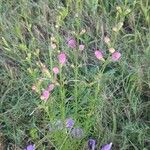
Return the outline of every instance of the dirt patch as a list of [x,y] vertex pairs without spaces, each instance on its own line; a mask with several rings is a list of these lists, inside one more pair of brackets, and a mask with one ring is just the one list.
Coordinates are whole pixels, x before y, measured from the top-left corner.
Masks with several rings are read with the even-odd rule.
[[0,150],[5,150],[4,139],[3,135],[2,134],[1,132],[0,135]]

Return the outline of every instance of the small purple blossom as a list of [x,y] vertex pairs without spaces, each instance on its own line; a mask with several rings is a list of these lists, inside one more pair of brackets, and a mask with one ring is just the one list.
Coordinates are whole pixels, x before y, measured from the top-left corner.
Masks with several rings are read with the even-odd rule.
[[118,61],[120,59],[121,55],[121,53],[119,52],[115,52],[113,53],[111,59],[112,57],[112,61]]
[[26,149],[23,150],[35,150],[35,145],[31,145],[33,144],[29,145],[28,145]]
[[108,144],[107,144],[102,147],[101,150],[111,150],[112,144],[112,143]]
[[75,123],[73,119],[69,118],[66,120],[66,128],[73,128],[74,124]]
[[73,138],[81,139],[83,137],[84,133],[82,128],[74,128],[71,130],[71,134]]
[[77,44],[75,39],[73,38],[71,38],[67,40],[67,43],[68,47],[72,48],[76,48]]
[[96,146],[96,140],[92,139],[89,139],[88,144],[89,149],[91,150],[95,150]]

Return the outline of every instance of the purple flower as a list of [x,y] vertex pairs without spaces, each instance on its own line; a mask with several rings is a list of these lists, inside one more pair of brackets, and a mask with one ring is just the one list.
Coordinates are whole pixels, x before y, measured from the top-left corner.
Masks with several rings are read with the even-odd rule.
[[93,139],[89,139],[88,144],[89,149],[91,150],[95,150],[96,146],[96,141]]
[[83,134],[83,129],[81,128],[73,128],[71,132],[72,137],[75,138],[79,139],[83,137],[84,133]]
[[31,145],[33,144],[29,145],[28,145],[26,149],[23,150],[35,150],[35,145]]
[[112,61],[118,61],[120,59],[121,55],[121,53],[119,52],[115,52],[113,53],[111,59],[112,57]]
[[71,48],[76,48],[76,46],[77,44],[75,39],[73,38],[71,38],[67,40],[67,45]]
[[75,122],[74,121],[73,119],[69,118],[66,120],[66,128],[72,128],[73,127]]
[[112,143],[108,144],[107,144],[103,146],[101,150],[111,150],[112,144]]

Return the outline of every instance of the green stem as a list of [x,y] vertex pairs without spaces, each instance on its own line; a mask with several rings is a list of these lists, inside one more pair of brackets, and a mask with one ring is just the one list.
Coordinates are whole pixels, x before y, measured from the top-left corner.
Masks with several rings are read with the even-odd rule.
[[112,131],[114,135],[116,133],[117,125],[116,116],[114,112],[113,113],[112,115],[113,119],[113,130]]
[[65,94],[64,87],[64,83],[62,75],[62,66],[60,66],[60,90],[61,104],[61,115],[63,122],[65,119]]
[[77,82],[78,76],[78,55],[79,54],[75,53],[75,90],[74,88],[75,102],[76,112],[75,113],[77,117],[78,107],[78,82],[77,84],[78,80]]

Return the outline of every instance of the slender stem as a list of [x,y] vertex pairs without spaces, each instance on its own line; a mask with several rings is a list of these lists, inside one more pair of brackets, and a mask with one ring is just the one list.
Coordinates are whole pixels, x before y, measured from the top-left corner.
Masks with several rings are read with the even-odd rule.
[[114,135],[116,133],[117,125],[116,116],[114,112],[112,113],[113,121],[113,130],[112,131]]
[[62,66],[60,66],[60,90],[61,104],[61,115],[63,122],[65,119],[65,94],[64,87],[64,83],[62,75]]
[[76,52],[75,57],[75,90],[74,88],[75,102],[76,111],[76,115],[77,117],[78,107],[78,82],[77,84],[78,80],[77,82],[78,78],[78,56]]
[[52,69],[53,64],[52,55],[52,50],[49,46],[48,50],[49,48],[49,56],[50,66],[51,71]]

